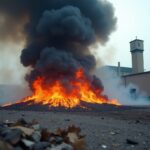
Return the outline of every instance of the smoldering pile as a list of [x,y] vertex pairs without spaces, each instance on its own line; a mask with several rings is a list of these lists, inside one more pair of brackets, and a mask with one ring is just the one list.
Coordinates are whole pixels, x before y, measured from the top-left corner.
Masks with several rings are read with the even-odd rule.
[[68,87],[68,83],[73,80],[75,80],[74,76],[76,71],[81,67],[91,83],[93,87],[98,87],[103,90],[103,87],[100,81],[97,77],[93,76],[92,71],[96,65],[96,61],[94,56],[90,53],[89,47],[98,42],[103,44],[108,40],[111,32],[114,31],[116,23],[116,19],[114,15],[114,11],[113,6],[109,2],[101,0],[56,0],[21,0],[12,0],[14,1],[6,0],[0,0],[0,14],[3,18],[1,27],[2,29],[0,37],[7,40],[15,40],[26,39],[26,47],[22,50],[21,59],[21,63],[26,67],[30,67],[31,71],[27,74],[25,78],[28,82],[32,90],[33,88],[33,82],[39,77],[44,77],[44,81],[43,84],[51,84],[58,80],[66,87],[66,89],[70,90],[75,87]]
[[107,104],[93,104],[84,102],[83,101],[80,105],[70,109],[63,107],[49,107],[48,105],[34,104],[30,104],[30,102],[24,102],[22,103],[14,104],[6,106],[0,107],[1,110],[15,110],[22,111],[22,110],[26,111],[30,111],[45,112],[65,112],[69,113],[74,112],[90,112],[90,113],[94,112],[101,113],[99,112],[111,111],[115,111],[115,110],[119,111],[123,110],[130,109],[130,107],[122,106]]
[[16,122],[12,122],[6,121],[5,123],[1,123],[0,126],[0,149],[3,150],[65,150],[84,150],[85,148],[85,143],[84,136],[80,135],[81,129],[74,126],[71,126],[66,129],[63,130],[59,128],[55,133],[53,133],[47,129],[46,128],[42,128],[36,120],[34,120],[31,122],[27,122],[23,119],[21,119]]

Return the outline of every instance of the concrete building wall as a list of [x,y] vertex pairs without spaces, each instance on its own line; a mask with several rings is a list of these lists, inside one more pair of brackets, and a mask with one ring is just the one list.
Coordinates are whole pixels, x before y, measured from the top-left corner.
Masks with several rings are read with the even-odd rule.
[[144,63],[143,58],[143,52],[139,52],[141,51],[137,52],[132,52],[132,63],[133,73],[137,73],[144,72],[144,65],[143,61]]
[[124,76],[123,77],[123,81],[125,85],[126,86],[131,83],[137,86],[141,92],[142,92],[142,91],[146,93],[148,97],[149,96],[150,98],[150,70],[149,72],[139,73],[140,74],[135,74]]

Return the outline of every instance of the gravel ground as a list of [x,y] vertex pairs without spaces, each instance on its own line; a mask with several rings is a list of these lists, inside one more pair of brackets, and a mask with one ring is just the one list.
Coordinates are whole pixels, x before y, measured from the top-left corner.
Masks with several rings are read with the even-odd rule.
[[[7,120],[12,121],[22,118],[27,119],[25,120],[30,121],[34,119],[38,120],[41,125],[48,128],[53,131],[59,127],[64,128],[70,125],[75,125],[81,127],[82,133],[86,135],[86,143],[87,150],[99,150],[103,149],[110,150],[150,150],[150,108],[145,108],[137,109],[132,109],[119,111],[115,110],[111,111],[106,111],[97,113],[85,112],[68,113],[56,112],[48,112],[22,111],[0,110],[0,122]],[[127,139],[131,140],[136,143],[131,144],[127,143]]]

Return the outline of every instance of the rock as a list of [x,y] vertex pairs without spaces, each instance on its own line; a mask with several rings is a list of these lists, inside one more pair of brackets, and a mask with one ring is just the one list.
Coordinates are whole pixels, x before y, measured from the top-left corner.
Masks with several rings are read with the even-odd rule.
[[58,137],[55,138],[56,142],[56,144],[61,144],[63,142],[63,138],[58,136]]
[[13,150],[13,146],[12,148],[10,144],[9,146],[9,144],[5,142],[0,140],[0,150]]
[[5,127],[4,123],[0,123],[0,129]]
[[49,142],[53,144],[56,144],[56,139],[53,135],[51,138],[50,136]]
[[84,138],[80,138],[78,134],[74,132],[70,132],[70,134],[69,132],[67,136],[69,140],[69,142],[71,142],[75,150],[84,150],[85,148],[85,143]]
[[19,119],[16,123],[16,125],[20,126],[18,125],[23,126],[27,125],[27,123],[25,119],[23,118]]
[[110,134],[113,135],[120,134],[117,132],[111,131]]
[[20,129],[25,135],[30,136],[33,134],[34,130],[33,129],[20,126],[14,126],[16,127],[11,127],[11,129]]
[[140,123],[140,120],[136,120],[135,123],[138,124]]
[[13,121],[5,120],[4,124],[8,125],[6,126],[10,126],[15,123]]
[[104,149],[107,149],[107,146],[106,145],[102,145],[100,146]]
[[0,132],[0,136],[4,137],[12,131],[8,128],[1,128]]
[[2,136],[3,132],[7,129],[4,127],[0,126],[0,136]]
[[73,143],[75,143],[78,139],[78,137],[76,133],[70,133],[72,132],[68,133],[67,137],[68,137],[70,142]]
[[78,139],[73,145],[74,149],[77,150],[85,150],[86,149],[85,146],[85,142],[84,138],[80,138],[82,139]]
[[126,139],[126,143],[132,145],[138,145],[139,143],[135,141],[130,139]]
[[32,141],[26,139],[22,139],[23,144],[28,148],[31,148],[35,143]]
[[41,140],[44,141],[49,141],[51,133],[49,133],[51,132],[46,129],[42,129],[41,134]]
[[52,148],[49,150],[73,150],[73,147],[71,145],[64,143],[62,143],[62,144]]
[[46,129],[40,129],[40,126],[35,120],[30,123],[27,123],[24,119],[20,119],[15,123],[11,123],[11,126],[9,123],[9,127],[7,124],[3,123],[0,124],[0,150],[85,150],[85,143],[84,138],[80,134],[81,129],[74,126],[71,126],[64,130],[60,128],[55,132],[53,133]]
[[[61,129],[59,127],[55,133],[56,135],[61,136],[63,133],[64,135],[64,131]],[[66,132],[66,131],[65,130],[65,132]]]
[[51,144],[48,142],[39,142],[37,143],[33,146],[33,150],[44,150],[49,147],[51,147]]
[[20,147],[16,147],[12,150],[24,150]]
[[78,135],[81,131],[81,129],[77,127],[76,128],[73,124],[72,126],[69,126],[67,131],[68,133],[71,132],[76,133]]
[[19,142],[21,138],[22,132],[20,129],[14,129],[10,131],[5,134],[4,139],[6,141],[13,145],[15,145]]
[[41,138],[41,133],[39,131],[35,131],[32,135],[32,138],[35,142],[39,142]]
[[35,124],[31,126],[33,127],[32,128],[35,130],[40,130],[40,125],[39,124]]

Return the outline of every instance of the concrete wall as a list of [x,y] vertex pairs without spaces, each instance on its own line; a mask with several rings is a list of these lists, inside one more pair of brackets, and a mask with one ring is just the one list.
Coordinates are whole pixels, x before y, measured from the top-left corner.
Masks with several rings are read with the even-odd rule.
[[123,81],[125,86],[126,86],[131,83],[137,86],[139,87],[137,88],[141,89],[139,90],[145,92],[147,95],[148,96],[150,97],[150,71],[148,72],[147,72],[135,74],[124,76],[123,77]]
[[144,72],[144,67],[143,56],[143,52],[139,52],[141,51],[137,52],[132,52],[132,65],[133,73],[137,73]]

